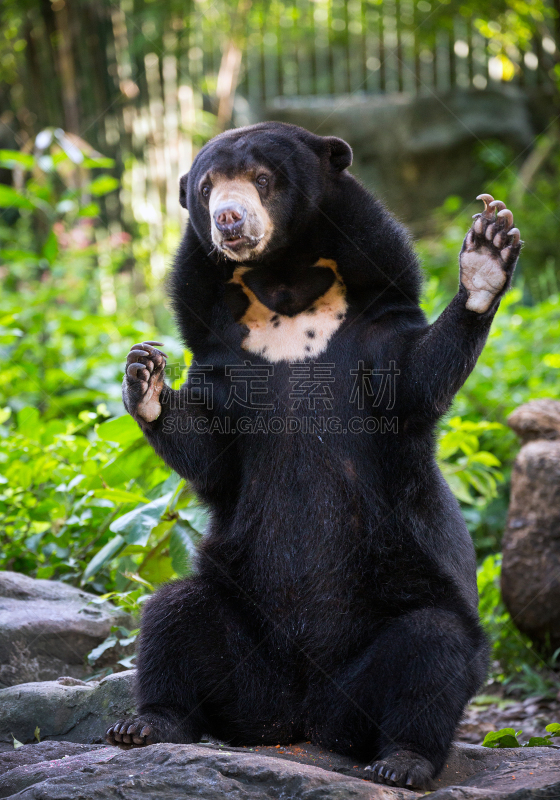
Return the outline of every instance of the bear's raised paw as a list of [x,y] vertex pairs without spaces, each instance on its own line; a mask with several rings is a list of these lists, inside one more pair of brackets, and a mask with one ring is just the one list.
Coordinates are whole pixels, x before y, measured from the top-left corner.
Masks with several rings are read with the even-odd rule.
[[519,230],[513,226],[513,214],[502,201],[496,200],[489,194],[481,194],[476,198],[483,201],[485,207],[483,212],[474,216],[474,222],[464,241],[460,257],[461,283],[469,293],[466,308],[477,313],[484,313],[489,309],[496,297],[504,292],[508,285],[514,270],[522,244]]
[[144,342],[133,346],[127,357],[125,377],[123,387],[123,399],[128,412],[136,419],[140,419],[146,422],[152,422],[158,418],[161,412],[161,406],[159,398],[164,385],[164,378],[167,355],[154,347],[162,344],[158,342]]

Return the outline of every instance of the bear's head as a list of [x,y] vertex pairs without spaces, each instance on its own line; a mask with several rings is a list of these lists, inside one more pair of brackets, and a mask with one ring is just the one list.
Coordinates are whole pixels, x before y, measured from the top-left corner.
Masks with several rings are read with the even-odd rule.
[[327,185],[352,163],[352,151],[348,144],[339,138],[318,136],[296,126],[283,123],[269,122],[228,131],[217,136],[204,146],[196,157],[189,173],[180,179],[180,202],[189,212],[190,221],[200,239],[215,247],[219,253],[234,261],[243,262],[258,258],[285,245],[303,230],[318,210]]

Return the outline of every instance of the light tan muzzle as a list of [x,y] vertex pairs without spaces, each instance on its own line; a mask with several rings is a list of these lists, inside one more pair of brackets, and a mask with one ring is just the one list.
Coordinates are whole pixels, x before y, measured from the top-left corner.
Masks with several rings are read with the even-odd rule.
[[262,204],[258,190],[251,180],[239,178],[232,179],[219,178],[214,179],[209,201],[209,208],[211,219],[212,239],[217,248],[233,260],[241,262],[255,258],[264,251],[273,233],[273,225],[267,211]]

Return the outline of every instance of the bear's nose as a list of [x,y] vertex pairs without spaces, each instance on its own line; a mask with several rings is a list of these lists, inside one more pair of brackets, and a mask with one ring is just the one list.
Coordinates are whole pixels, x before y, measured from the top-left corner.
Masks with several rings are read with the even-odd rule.
[[247,210],[242,206],[236,203],[228,202],[217,207],[214,213],[214,221],[217,228],[220,232],[226,235],[239,235],[247,215]]

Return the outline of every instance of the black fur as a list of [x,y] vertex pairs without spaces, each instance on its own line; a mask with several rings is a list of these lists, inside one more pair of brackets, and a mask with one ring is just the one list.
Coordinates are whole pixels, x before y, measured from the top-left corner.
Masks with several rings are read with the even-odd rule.
[[[150,424],[138,419],[149,441],[170,467],[189,480],[212,511],[212,526],[200,549],[195,576],[164,586],[146,605],[142,626],[137,685],[139,713],[151,732],[145,741],[194,742],[205,732],[237,745],[290,743],[304,738],[357,759],[385,759],[402,784],[408,779],[401,763],[412,764],[408,784],[423,785],[441,769],[462,711],[485,677],[488,649],[478,621],[474,550],[458,505],[434,461],[434,428],[474,366],[484,345],[499,298],[485,315],[466,310],[467,291],[462,287],[438,320],[430,327],[419,307],[421,273],[406,232],[345,169],[352,156],[347,145],[287,125],[270,122],[220,135],[202,149],[180,191],[191,217],[171,276],[171,294],[180,330],[197,363],[212,366],[213,409],[188,404],[187,390],[162,389],[162,415]],[[344,429],[352,418],[397,419],[397,428],[375,433],[198,433],[187,427],[191,419],[263,418],[318,414],[303,407],[292,410],[289,364],[276,362],[269,384],[273,409],[226,408],[231,386],[226,366],[269,362],[240,348],[246,331],[237,321],[246,306],[235,290],[224,290],[236,264],[213,250],[207,207],[197,191],[201,178],[210,167],[230,175],[263,164],[273,177],[262,199],[276,224],[269,250],[258,260],[254,291],[274,294],[276,283],[289,290],[288,309],[312,301],[308,268],[320,258],[333,259],[348,290],[349,312],[318,362],[335,364],[331,416],[339,418]],[[396,397],[374,405],[370,396],[363,411],[349,402],[354,379],[350,370],[386,368],[397,364]],[[135,414],[129,393],[126,407]]]

